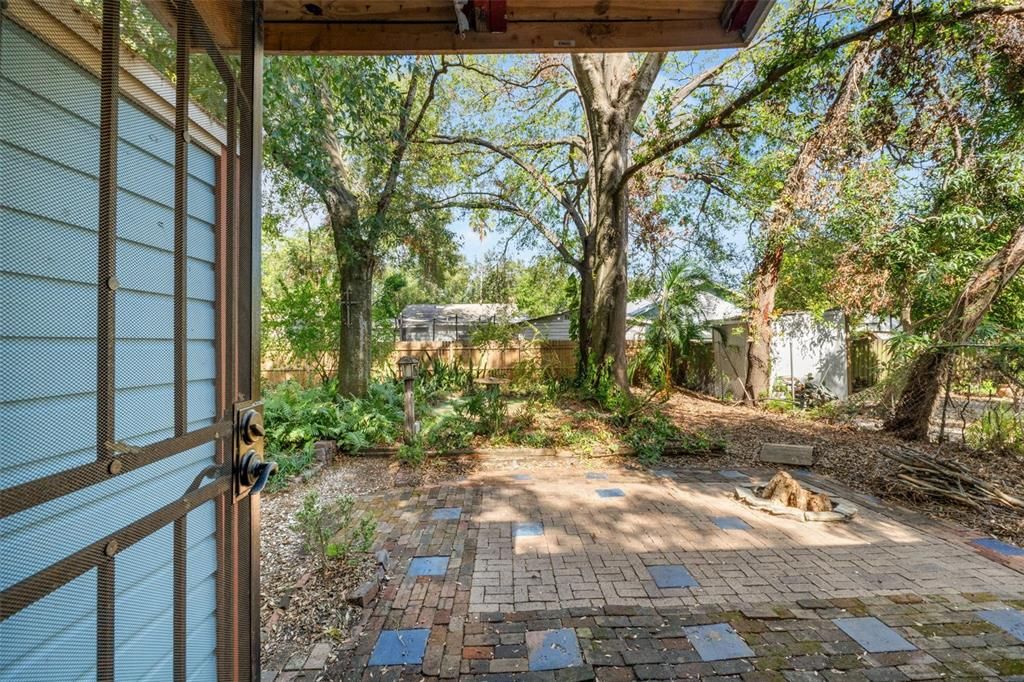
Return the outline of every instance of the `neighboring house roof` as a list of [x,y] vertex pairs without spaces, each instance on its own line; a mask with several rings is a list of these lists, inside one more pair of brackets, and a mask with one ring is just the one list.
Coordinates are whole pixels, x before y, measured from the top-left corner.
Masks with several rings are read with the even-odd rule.
[[427,304],[413,304],[405,307],[401,314],[401,319],[405,321],[454,320],[457,316],[460,322],[488,321],[493,318],[503,322],[517,321],[522,319],[515,304],[447,304],[443,305]]
[[570,317],[571,311],[560,311],[545,315],[533,317],[523,320],[526,323],[539,322]]
[[[698,292],[697,296],[700,310],[697,317],[699,322],[727,319],[741,315],[742,311],[738,306],[716,295],[705,292]],[[633,318],[651,318],[657,314],[658,302],[656,298],[648,298],[629,303],[627,307],[627,316]]]

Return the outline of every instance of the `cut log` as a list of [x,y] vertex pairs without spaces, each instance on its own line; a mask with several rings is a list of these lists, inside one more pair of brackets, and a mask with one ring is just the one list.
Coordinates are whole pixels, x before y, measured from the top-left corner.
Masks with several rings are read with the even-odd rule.
[[762,445],[759,457],[761,461],[779,464],[786,464],[796,466],[811,466],[813,462],[813,446],[789,444],[779,444],[767,443]]
[[761,497],[777,503],[804,511],[832,511],[832,505],[830,500],[826,495],[805,489],[788,472],[779,471],[769,482],[760,493]]

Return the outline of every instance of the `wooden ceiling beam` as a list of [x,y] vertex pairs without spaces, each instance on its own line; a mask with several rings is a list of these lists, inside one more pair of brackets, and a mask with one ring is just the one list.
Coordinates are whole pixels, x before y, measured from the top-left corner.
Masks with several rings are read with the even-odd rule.
[[266,21],[264,25],[264,46],[266,54],[377,54],[534,53],[659,51],[739,47],[745,43],[739,31],[728,32],[722,27],[719,17],[711,19],[687,20],[611,22],[509,22],[506,33],[468,33],[458,36],[453,25],[381,23],[327,23]]
[[[638,21],[708,19],[719,17],[726,3],[722,0],[558,0],[509,0],[506,13],[508,21]],[[264,13],[265,20],[277,22],[321,21],[396,22],[404,23],[433,22],[453,23],[455,18],[452,0],[407,0],[400,2],[371,4],[365,0],[267,0]]]

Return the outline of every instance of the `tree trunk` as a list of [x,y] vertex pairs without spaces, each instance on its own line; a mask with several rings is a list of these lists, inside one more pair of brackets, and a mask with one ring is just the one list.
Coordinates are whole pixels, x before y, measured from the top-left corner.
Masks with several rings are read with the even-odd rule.
[[[751,308],[748,315],[747,373],[744,387],[746,403],[755,404],[770,391],[771,363],[771,320],[775,307],[775,300],[786,244],[792,231],[793,215],[806,202],[813,180],[811,171],[820,158],[835,147],[846,131],[850,111],[857,97],[860,85],[872,62],[875,48],[871,41],[865,41],[857,46],[841,85],[822,122],[803,145],[763,228],[765,250],[754,270],[752,278]],[[882,0],[873,21],[879,21],[890,13],[891,0]]]
[[374,261],[372,254],[353,254],[339,260],[339,277],[341,285],[338,384],[338,394],[343,397],[360,397],[365,395],[368,389],[372,362],[371,340],[372,310],[372,288]]
[[611,379],[621,388],[625,390],[629,387],[626,356],[626,316],[628,288],[626,255],[627,249],[627,227],[625,190],[600,195],[595,202],[596,251],[595,256],[593,317],[590,326],[591,340],[590,359],[595,369],[601,372],[607,371]]
[[770,392],[772,317],[775,306],[775,298],[784,255],[784,241],[780,238],[767,245],[765,252],[755,268],[752,280],[752,304],[748,319],[747,372],[744,388],[744,402],[748,404],[756,404]]
[[583,381],[586,376],[591,354],[591,328],[593,316],[595,291],[593,272],[593,240],[588,236],[582,246],[583,256],[577,269],[580,279],[580,295],[577,328],[578,349],[577,366],[577,382]]
[[372,285],[375,263],[375,244],[362,236],[357,204],[354,196],[340,188],[326,202],[331,225],[339,276],[339,301],[340,309],[339,352],[337,372],[338,383],[337,392],[340,397],[362,397],[368,390],[371,364]]
[[586,118],[589,153],[589,221],[594,241],[594,257],[592,265],[594,292],[593,312],[589,326],[589,354],[584,360],[601,375],[606,372],[622,390],[629,390],[625,341],[627,297],[628,192],[625,173],[629,165],[629,146],[633,128],[665,58],[663,53],[650,53],[638,67],[628,54],[577,54],[572,57],[573,69]]
[[982,264],[967,283],[936,333],[934,346],[916,359],[912,364],[893,416],[886,422],[885,429],[905,439],[927,439],[930,417],[939,393],[943,373],[947,370],[956,345],[967,342],[1002,291],[1024,264],[1024,224],[1017,229],[1003,248]]

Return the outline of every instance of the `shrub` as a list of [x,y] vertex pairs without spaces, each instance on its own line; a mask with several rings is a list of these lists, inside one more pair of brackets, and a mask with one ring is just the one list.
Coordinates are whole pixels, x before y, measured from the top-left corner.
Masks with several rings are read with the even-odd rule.
[[1008,405],[999,405],[985,411],[979,419],[968,426],[964,434],[966,443],[974,449],[1002,453],[1024,455],[1024,416],[1016,414]]
[[475,424],[470,420],[460,415],[446,415],[427,423],[423,430],[422,437],[427,447],[442,452],[463,450],[471,446],[475,433]]
[[340,400],[336,397],[333,382],[306,389],[295,382],[284,382],[265,394],[265,415],[268,451],[280,453],[303,448],[308,444],[325,439],[338,441],[342,448],[355,453],[369,446],[393,443],[398,437],[403,417],[401,396],[394,383],[379,383],[371,385],[365,398]]
[[456,406],[455,410],[458,415],[474,422],[476,433],[480,435],[492,435],[501,431],[505,424],[507,417],[507,403],[499,391],[492,389],[472,393],[461,405]]
[[306,549],[317,556],[322,568],[326,569],[333,559],[349,564],[357,553],[366,553],[372,547],[377,527],[376,521],[372,515],[367,514],[360,518],[356,517],[354,499],[350,496],[343,496],[331,505],[322,503],[317,492],[313,491],[304,497],[302,507],[296,514],[296,523],[294,527],[301,535]]
[[700,432],[693,433],[682,430],[661,412],[651,414],[646,413],[637,416],[632,419],[623,439],[639,459],[647,463],[657,461],[669,450],[683,454],[705,454],[715,451],[725,451],[725,441]]
[[396,454],[397,459],[404,464],[415,466],[420,466],[426,461],[426,450],[422,441],[418,439],[411,443],[403,443],[399,448]]
[[435,404],[449,394],[467,389],[472,386],[473,372],[458,363],[451,363],[436,357],[429,362],[421,365],[414,386],[414,390],[418,401],[427,404]]
[[292,478],[302,473],[312,464],[315,458],[314,443],[310,442],[300,449],[285,451],[275,451],[268,448],[266,454],[268,459],[277,463],[279,467],[277,474],[270,478],[267,487],[267,492],[276,492],[287,487]]
[[658,460],[664,453],[666,448],[670,443],[681,440],[682,431],[666,417],[658,412],[652,415],[645,414],[633,418],[623,439],[628,446],[633,449],[635,456],[645,462],[652,462]]

